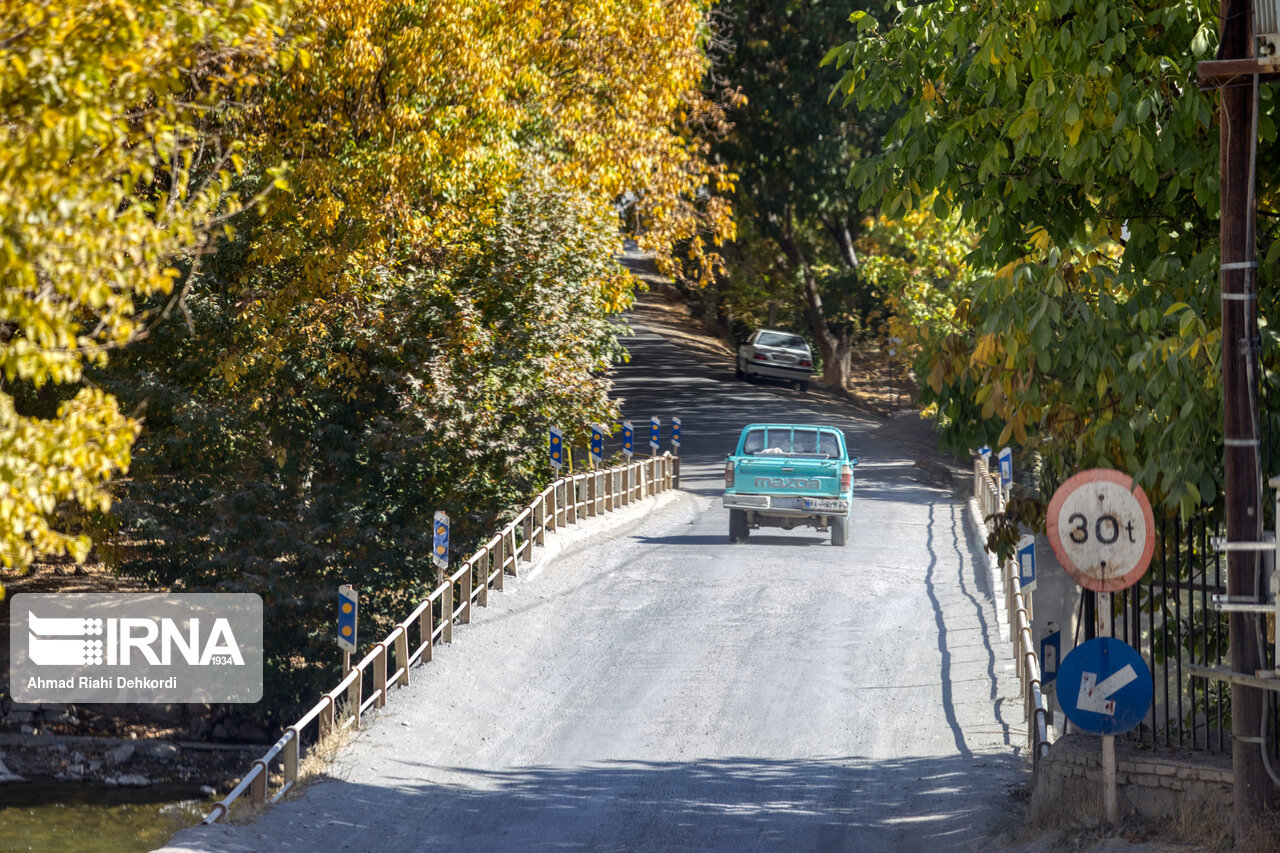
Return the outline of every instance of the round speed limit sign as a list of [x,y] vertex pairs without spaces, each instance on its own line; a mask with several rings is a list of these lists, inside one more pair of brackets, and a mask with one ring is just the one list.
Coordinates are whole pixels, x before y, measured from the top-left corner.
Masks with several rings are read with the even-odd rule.
[[1134,584],[1146,570],[1153,552],[1155,533],[1153,512],[1145,492],[1134,484],[1130,476],[1111,469],[1091,469],[1072,475],[1053,495],[1048,508],[1047,532],[1053,551],[1069,575],[1084,588],[1098,592],[1114,592]]

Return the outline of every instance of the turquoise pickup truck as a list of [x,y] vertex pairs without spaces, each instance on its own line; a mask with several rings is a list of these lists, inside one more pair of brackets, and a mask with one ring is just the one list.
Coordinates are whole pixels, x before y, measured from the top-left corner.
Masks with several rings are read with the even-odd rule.
[[724,505],[730,511],[729,538],[731,543],[746,541],[752,528],[777,527],[788,530],[804,526],[830,532],[832,545],[846,545],[848,521],[852,503],[853,469],[860,459],[848,455],[843,432],[835,427],[792,424],[750,424],[743,429],[735,452],[726,459]]

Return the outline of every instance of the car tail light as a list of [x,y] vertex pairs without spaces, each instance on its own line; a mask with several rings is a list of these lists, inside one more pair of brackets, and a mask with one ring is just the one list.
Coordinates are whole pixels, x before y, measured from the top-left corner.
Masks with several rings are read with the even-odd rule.
[[850,490],[852,486],[852,470],[851,466],[845,465],[841,467],[840,484],[840,488],[841,492],[846,492]]
[[802,359],[797,363],[802,367],[812,367],[812,361],[807,359]]
[[724,473],[726,489],[733,488],[734,484],[734,464],[731,462],[726,462]]
[[760,353],[753,354],[753,360],[760,361],[767,361],[769,360],[768,356]]

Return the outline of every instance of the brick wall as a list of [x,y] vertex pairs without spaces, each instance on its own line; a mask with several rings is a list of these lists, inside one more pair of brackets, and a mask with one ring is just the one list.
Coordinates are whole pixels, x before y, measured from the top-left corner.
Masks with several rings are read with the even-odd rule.
[[[1136,815],[1151,820],[1196,818],[1207,822],[1220,819],[1225,825],[1231,822],[1233,777],[1230,756],[1163,748],[1141,748],[1118,737],[1116,743],[1117,785],[1122,816]],[[1073,732],[1058,739],[1041,762],[1027,817],[1034,826],[1102,815],[1101,737]]]

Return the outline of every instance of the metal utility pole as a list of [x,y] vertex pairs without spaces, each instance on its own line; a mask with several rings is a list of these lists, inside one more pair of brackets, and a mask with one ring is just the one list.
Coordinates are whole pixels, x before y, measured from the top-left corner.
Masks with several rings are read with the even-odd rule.
[[[1249,1],[1221,0],[1222,27],[1219,60],[1201,64],[1201,77],[1220,87],[1221,264],[1222,368],[1224,423],[1224,454],[1226,537],[1229,544],[1261,540],[1261,486],[1259,426],[1257,414],[1258,352],[1254,177],[1253,168],[1256,137],[1255,92],[1259,74],[1275,69],[1262,67],[1256,60]],[[1269,808],[1273,785],[1262,762],[1260,737],[1263,717],[1264,690],[1233,680],[1231,684],[1235,838],[1240,842]],[[1256,614],[1229,611],[1231,673],[1253,676],[1262,666]],[[1227,550],[1228,596],[1231,600],[1259,599],[1259,552],[1246,547]]]

